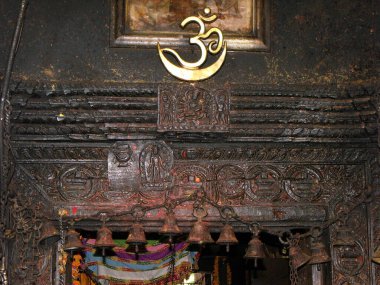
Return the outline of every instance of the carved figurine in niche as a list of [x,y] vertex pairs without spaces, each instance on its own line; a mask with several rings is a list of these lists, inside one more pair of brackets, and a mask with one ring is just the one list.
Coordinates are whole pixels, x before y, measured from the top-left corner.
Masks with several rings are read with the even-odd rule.
[[147,170],[147,178],[149,182],[151,182],[156,183],[161,181],[162,180],[163,170],[164,165],[163,164],[163,160],[159,153],[159,151],[157,145],[153,145],[151,155],[150,154],[149,162]]
[[228,123],[228,118],[227,120],[228,115],[227,112],[226,96],[223,94],[219,94],[215,97],[216,105],[216,109],[215,122],[216,124],[223,125]]
[[160,121],[162,122],[160,123],[171,123],[172,121],[172,117],[171,113],[172,109],[172,103],[170,98],[170,94],[164,91],[162,94],[161,99],[162,97],[161,103],[162,103],[160,115],[161,117]]
[[153,143],[146,146],[141,153],[140,158],[140,169],[142,184],[143,186],[152,187],[165,188],[171,181],[171,177],[170,173],[173,163],[173,159],[172,152],[166,145],[158,143]]

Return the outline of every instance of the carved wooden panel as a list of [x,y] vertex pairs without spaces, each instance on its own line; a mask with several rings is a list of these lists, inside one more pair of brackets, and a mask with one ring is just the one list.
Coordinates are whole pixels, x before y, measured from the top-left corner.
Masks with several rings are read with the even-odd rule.
[[[355,242],[353,245],[335,245],[336,239],[336,234],[340,229],[336,226],[331,227],[331,245],[333,265],[333,280],[334,284],[369,284],[371,279],[370,274],[370,262],[368,248],[369,243],[367,223],[366,222],[366,211],[365,207],[362,207],[350,214],[347,223],[349,229],[349,233]],[[339,211],[339,208],[343,205],[337,205],[336,210]]]
[[[353,199],[365,191],[367,185],[364,165],[350,162],[350,159],[364,159],[366,154],[359,152],[352,156],[351,150],[314,148],[286,149],[274,146],[267,148],[251,144],[215,144],[211,145],[197,144],[166,143],[162,141],[144,141],[118,142],[112,145],[95,148],[84,146],[81,150],[73,145],[65,148],[64,152],[57,146],[46,145],[32,146],[19,145],[14,148],[18,164],[19,178],[28,180],[46,203],[80,207],[84,211],[94,205],[102,205],[102,209],[118,207],[122,209],[139,201],[148,204],[161,203],[165,197],[179,198],[204,189],[209,197],[215,202],[240,207],[247,206],[251,207],[258,206],[262,203],[270,203],[277,209],[271,214],[263,214],[264,219],[270,220],[274,216],[276,220],[288,219],[294,215],[283,207],[296,207],[301,210],[300,205],[306,203],[313,209],[313,204],[327,206],[336,197],[343,196]],[[41,153],[46,153],[49,159],[42,158]],[[79,161],[74,159],[75,154],[81,157]],[[320,217],[315,210],[313,215]]]
[[209,131],[218,132],[220,131],[228,131],[230,106],[230,94],[228,89],[219,89],[209,90],[189,85],[168,85],[164,87],[162,85],[159,90],[159,106],[158,131]]
[[[25,89],[21,86],[12,94],[11,134],[14,141],[54,140],[58,139],[68,141],[78,140],[90,142],[102,140],[154,139],[163,135],[172,138],[182,138],[186,140],[187,136],[172,132],[202,132],[199,138],[217,137],[228,138],[232,141],[257,142],[311,142],[340,143],[347,142],[366,143],[378,140],[378,117],[376,107],[376,93],[370,90],[354,89],[341,90],[330,86],[272,86],[249,84],[230,85],[196,84],[169,84],[161,85],[144,83],[123,85],[118,89],[99,89],[86,86],[81,89],[58,91],[46,90],[41,86]],[[58,121],[57,116],[64,109],[64,117]],[[185,105],[180,102],[189,98]],[[199,115],[193,113],[199,110]]]
[[[329,217],[333,217],[363,197],[376,178],[368,178],[374,167],[369,168],[367,160],[374,155],[369,150],[353,148],[327,148],[319,146],[289,147],[274,144],[265,146],[252,143],[216,143],[208,144],[198,143],[166,142],[162,140],[130,140],[107,144],[84,144],[70,143],[63,147],[61,143],[15,144],[12,150],[15,155],[17,171],[12,184],[12,189],[25,189],[38,202],[41,215],[46,215],[64,206],[72,217],[93,216],[105,211],[116,213],[140,204],[153,206],[163,202],[166,197],[176,199],[196,193],[203,189],[208,197],[217,204],[233,206],[237,214],[244,219],[283,227],[319,225]],[[369,239],[365,207],[360,207],[349,216],[348,222],[355,246],[334,246],[338,226],[330,227],[333,284],[367,284],[371,278],[370,268],[375,271],[373,279],[378,277],[377,265],[370,264]],[[148,212],[144,218],[147,228],[154,231],[160,226],[165,212],[162,208]],[[189,228],[192,206],[186,203],[176,207],[175,212],[181,225]],[[221,219],[218,210],[207,206],[208,214],[207,220],[213,230],[220,227]],[[109,222],[113,228],[123,230],[125,223],[131,222],[131,216]],[[248,231],[246,227],[234,221],[233,226],[239,231]],[[374,239],[378,230],[375,217],[374,221]],[[376,216],[377,207],[372,209],[372,218]],[[97,225],[89,223],[85,228],[92,228]],[[16,257],[24,254],[15,251]],[[14,250],[21,250],[19,245]]]

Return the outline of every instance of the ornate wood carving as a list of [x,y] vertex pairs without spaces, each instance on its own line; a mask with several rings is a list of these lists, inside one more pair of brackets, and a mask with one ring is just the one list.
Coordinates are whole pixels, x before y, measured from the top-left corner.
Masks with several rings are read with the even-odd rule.
[[41,263],[42,256],[38,246],[38,242],[40,237],[40,231],[43,221],[44,215],[48,215],[49,210],[46,210],[40,195],[31,184],[29,180],[22,178],[19,174],[18,170],[10,186],[10,194],[8,207],[10,216],[8,221],[10,221],[5,230],[8,239],[12,240],[8,244],[8,252],[10,253],[8,263],[11,266],[10,271],[10,284],[35,284],[38,277],[44,269]]
[[[303,203],[328,206],[330,201],[342,197],[354,199],[367,188],[364,164],[356,164],[348,158],[359,161],[369,155],[364,151],[359,151],[353,156],[354,151],[349,149],[330,149],[330,156],[325,148],[302,148],[286,149],[274,146],[268,148],[245,144],[244,148],[239,144],[215,144],[211,147],[200,144],[188,144],[172,143],[168,145],[161,141],[130,141],[117,143],[109,147],[109,151],[104,148],[92,148],[84,145],[82,153],[73,145],[61,152],[59,147],[48,145],[26,147],[17,144],[15,150],[20,177],[30,180],[45,202],[78,207],[85,213],[93,205],[102,205],[103,209],[123,208],[134,205],[137,201],[149,204],[161,203],[166,196],[177,198],[194,193],[204,188],[210,199],[218,203],[224,203],[238,207],[255,207],[263,203],[271,203],[274,207],[271,215],[258,207],[260,214],[267,220],[286,220],[293,217],[292,207],[297,208],[300,216],[307,214],[301,206]],[[80,162],[73,160],[72,154],[82,155]],[[42,157],[40,153],[46,153],[51,157],[50,161]],[[108,165],[105,155],[108,151]],[[91,159],[87,153],[94,155]]]
[[336,226],[332,227],[331,236],[333,267],[333,284],[369,284],[371,278],[369,273],[370,263],[368,248],[369,239],[367,234],[368,230],[365,215],[366,211],[365,207],[362,207],[355,211],[350,215],[347,223],[350,229],[350,233],[355,241],[355,244],[351,246],[345,245],[335,245],[337,227]]
[[284,182],[285,188],[287,192],[291,197],[297,201],[301,201],[306,202],[316,200],[321,194],[322,190],[321,186],[323,177],[321,173],[317,169],[310,167],[298,167],[290,168],[286,175],[287,178]]
[[[250,87],[219,90],[204,86],[168,85],[163,87],[100,93],[95,91],[85,98],[73,93],[63,97],[52,94],[49,98],[21,93],[13,96],[12,129],[12,151],[15,157],[16,173],[14,184],[33,193],[43,215],[49,215],[59,207],[69,209],[69,215],[77,217],[96,215],[101,211],[120,212],[137,204],[154,205],[161,203],[168,197],[177,198],[205,191],[209,199],[216,203],[233,206],[238,215],[248,220],[256,220],[263,224],[286,227],[299,226],[315,226],[362,198],[370,187],[379,189],[372,174],[376,172],[374,158],[378,155],[376,151],[353,142],[370,142],[375,136],[370,95],[358,95],[355,100],[337,92],[303,90],[295,92],[287,90],[254,90]],[[378,266],[369,262],[370,249],[376,245],[378,205],[371,206],[373,241],[369,239],[365,208],[360,208],[350,215],[349,222],[355,241],[355,247],[345,248],[330,247],[335,261],[332,265],[333,284],[367,284],[371,279],[370,267],[375,281],[380,280]],[[143,217],[148,228],[156,231],[164,214],[164,210],[155,210]],[[177,206],[175,212],[179,222],[186,226],[190,226],[191,204]],[[210,206],[207,219],[213,229],[220,227],[221,221],[218,211]],[[299,140],[303,141],[334,142],[334,144],[277,144],[272,141]],[[131,216],[110,221],[111,226],[124,230],[123,225],[130,222]],[[64,121],[57,121],[56,114],[57,107],[66,109]],[[332,227],[330,233],[332,244],[336,236],[336,228]],[[97,224],[83,221],[86,228],[93,229]],[[233,223],[237,230],[246,231],[239,223]],[[359,115],[350,115],[354,106]],[[300,108],[307,111],[305,116],[299,113]],[[352,143],[336,145],[337,141]],[[51,138],[66,142],[52,142]],[[325,112],[333,112],[326,117]],[[15,251],[17,256],[24,254]],[[364,121],[366,129],[361,128]],[[201,144],[198,140],[208,141]]]
[[143,188],[147,188],[151,190],[157,189],[158,190],[163,190],[168,187],[169,187],[172,181],[172,174],[171,172],[173,164],[173,155],[171,149],[163,143],[159,142],[153,142],[155,143],[146,144],[140,154],[139,164],[140,170],[141,183]]
[[[376,248],[380,246],[380,161],[378,157],[374,156],[369,161],[368,166],[371,171],[370,174],[370,182],[371,188],[376,190],[375,194],[369,206],[370,210],[369,215],[371,230],[370,232],[372,237],[370,249],[370,257],[372,256]],[[380,284],[380,265],[372,262],[371,267],[372,274],[373,280],[372,279],[373,284]]]
[[188,85],[171,85],[163,87],[161,86],[158,93],[159,99],[158,131],[201,131],[211,132],[228,131],[230,106],[230,94],[228,90],[224,89],[216,89],[211,91],[201,88]]
[[[202,132],[201,138],[214,137],[226,137],[234,141],[245,141],[268,142],[272,141],[297,142],[366,142],[377,141],[377,112],[374,103],[376,94],[370,90],[343,90],[325,86],[299,86],[276,88],[272,86],[240,85],[233,85],[216,90],[214,86],[166,84],[159,87],[154,84],[144,84],[138,88],[131,84],[118,90],[110,89],[92,89],[87,87],[75,92],[52,91],[48,90],[36,91],[24,90],[21,85],[12,96],[11,134],[17,140],[75,140],[88,141],[113,139],[122,140],[127,139],[156,138],[161,136],[157,131],[170,138],[173,132],[181,132],[185,131]],[[57,122],[58,109],[65,110],[64,119]],[[192,96],[198,99],[190,100],[183,104],[178,101]],[[200,110],[198,119],[193,110]],[[216,99],[226,97],[225,103]],[[196,119],[192,123],[190,118]]]

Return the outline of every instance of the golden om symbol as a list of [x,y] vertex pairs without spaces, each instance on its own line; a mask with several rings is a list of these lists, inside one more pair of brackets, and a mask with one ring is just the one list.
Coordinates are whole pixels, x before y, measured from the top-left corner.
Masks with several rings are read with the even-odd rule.
[[[217,19],[217,15],[211,15],[211,11],[208,7],[204,9],[205,16],[198,14],[198,16],[191,16],[183,20],[180,27],[185,28],[190,23],[194,23],[198,24],[199,28],[198,34],[195,36],[190,38],[190,44],[198,46],[201,52],[201,57],[195,62],[186,62],[175,50],[167,48],[161,48],[159,43],[157,43],[160,58],[167,70],[174,76],[180,79],[188,81],[198,81],[206,79],[215,74],[221,67],[224,63],[227,51],[227,44],[220,29],[216,28],[211,28],[206,32],[205,22],[210,23]],[[223,49],[221,55],[216,62],[209,66],[204,68],[199,68],[206,62],[208,53],[216,55]],[[181,67],[175,65],[166,58],[164,54],[165,52],[171,54],[177,60]],[[213,35],[217,36],[217,40],[210,40],[206,48],[205,43],[201,40],[206,40]]]

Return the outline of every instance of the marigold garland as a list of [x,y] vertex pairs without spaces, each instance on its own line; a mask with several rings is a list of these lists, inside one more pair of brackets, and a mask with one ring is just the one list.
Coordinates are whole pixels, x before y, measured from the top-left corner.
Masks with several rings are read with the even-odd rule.
[[220,285],[220,262],[221,260],[225,260],[226,264],[227,280],[227,285],[231,285],[232,283],[232,277],[230,265],[227,261],[226,257],[216,256],[214,261],[213,272],[213,279],[212,284],[215,285]]

